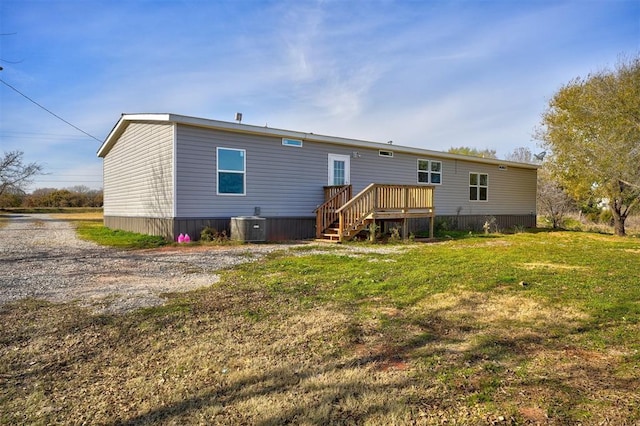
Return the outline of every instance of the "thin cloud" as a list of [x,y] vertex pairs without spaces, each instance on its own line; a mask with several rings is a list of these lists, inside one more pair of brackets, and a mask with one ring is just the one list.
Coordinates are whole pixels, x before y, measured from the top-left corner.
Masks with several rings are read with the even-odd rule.
[[[459,145],[495,149],[503,155],[519,146],[532,146],[531,135],[547,100],[566,80],[615,63],[618,54],[638,52],[640,6],[635,0],[576,2],[487,2],[301,1],[257,2],[246,8],[246,2],[131,2],[6,0],[3,4],[3,31],[17,32],[17,36],[2,41],[4,51],[25,61],[5,68],[2,77],[66,119],[99,138],[105,137],[123,112],[172,112],[232,121],[235,111],[243,112],[246,123],[297,130],[444,150]],[[73,168],[82,163],[95,172],[100,170],[101,160],[96,157],[97,143],[71,138],[43,136],[75,134],[70,129],[5,90],[0,90],[0,143],[2,150],[21,148],[33,158],[45,161],[53,169]]]

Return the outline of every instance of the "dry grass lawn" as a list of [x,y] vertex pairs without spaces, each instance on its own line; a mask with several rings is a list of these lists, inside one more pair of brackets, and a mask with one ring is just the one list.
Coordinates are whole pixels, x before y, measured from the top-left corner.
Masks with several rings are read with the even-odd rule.
[[118,316],[96,316],[71,304],[57,305],[31,300],[0,307],[0,424],[245,424],[260,425],[305,424],[537,424],[632,425],[640,423],[640,342],[637,269],[640,244],[637,240],[569,233],[544,233],[464,240],[412,247],[408,251],[385,255],[343,256],[338,248],[319,253],[275,254],[265,261],[244,265],[226,274],[222,282],[207,289],[173,296],[169,305]]
[[80,212],[76,213],[71,211],[67,213],[55,213],[51,215],[57,219],[72,221],[103,221],[103,211],[84,212]]

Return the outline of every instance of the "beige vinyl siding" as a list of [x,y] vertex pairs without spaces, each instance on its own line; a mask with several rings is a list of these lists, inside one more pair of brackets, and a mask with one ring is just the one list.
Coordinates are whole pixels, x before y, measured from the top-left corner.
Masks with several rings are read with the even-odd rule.
[[173,124],[137,123],[130,123],[117,142],[104,158],[104,216],[123,216],[165,218],[173,216]]

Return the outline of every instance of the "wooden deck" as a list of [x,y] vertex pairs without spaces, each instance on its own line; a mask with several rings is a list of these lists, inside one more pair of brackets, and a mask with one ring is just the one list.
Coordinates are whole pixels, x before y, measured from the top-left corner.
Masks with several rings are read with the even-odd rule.
[[316,235],[318,239],[340,242],[351,239],[370,224],[378,220],[394,220],[402,222],[403,237],[407,237],[407,219],[430,217],[430,237],[433,237],[433,226],[435,211],[433,203],[434,193],[434,186],[371,184],[355,196],[351,197],[351,186],[335,187],[325,187],[325,203],[316,209]]

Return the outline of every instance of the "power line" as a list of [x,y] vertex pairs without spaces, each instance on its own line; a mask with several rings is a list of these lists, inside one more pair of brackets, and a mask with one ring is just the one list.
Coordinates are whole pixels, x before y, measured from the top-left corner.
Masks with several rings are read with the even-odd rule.
[[76,126],[53,112],[40,104],[8,83],[1,79],[0,78],[0,82],[1,82],[31,102],[50,114],[55,117],[77,130],[84,134],[101,143],[103,142],[94,136]]
[[[55,183],[63,183],[76,182],[76,180],[74,179],[67,179],[65,180],[41,180],[37,181],[37,184],[42,185],[42,184]],[[84,180],[81,182],[77,184],[94,183],[102,183],[102,181],[100,180]]]
[[10,133],[0,131],[0,138],[5,139],[27,140],[32,141],[58,141],[62,140],[69,141],[80,141],[87,140],[86,136],[80,134],[68,135],[67,136],[63,135],[32,134]]
[[16,61],[11,61],[0,58],[0,61],[5,63],[14,64],[19,64],[23,62],[24,62],[24,60]]
[[86,178],[89,177],[96,179],[98,179],[98,176],[87,174],[74,174],[54,173],[47,173],[49,174],[43,176],[53,176],[57,178],[64,179]]
[[61,138],[83,138],[85,137],[80,135],[74,134],[48,133],[42,132],[30,132],[24,131],[0,130],[0,135],[7,135],[12,136],[16,135],[20,136],[24,135],[45,136]]
[[[0,57],[0,62],[2,62],[12,64],[18,64],[23,62],[25,60],[15,61],[11,61],[1,58]],[[16,35],[17,33],[18,32],[13,32],[11,33],[0,33],[0,36],[7,36]],[[0,67],[0,72],[2,69],[2,67]]]

